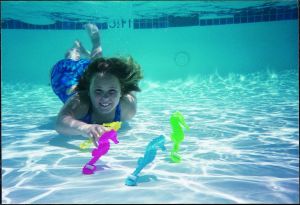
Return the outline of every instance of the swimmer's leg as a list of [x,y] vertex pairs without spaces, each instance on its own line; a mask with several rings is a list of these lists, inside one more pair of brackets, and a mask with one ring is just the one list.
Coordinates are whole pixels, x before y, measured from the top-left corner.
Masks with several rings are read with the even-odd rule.
[[83,46],[79,40],[75,40],[72,48],[71,48],[67,51],[65,55],[65,59],[71,59],[77,61],[81,58],[81,55],[86,56],[84,57],[90,58],[90,51],[89,51],[83,47]]
[[84,26],[88,33],[90,37],[93,47],[92,46],[92,51],[90,56],[92,60],[97,58],[102,57],[102,49],[100,40],[100,36],[98,27],[94,24],[90,23],[86,24]]
[[76,40],[74,43],[75,46],[76,44],[76,47],[79,51],[80,55],[83,55],[85,57],[90,58],[90,53],[91,55],[90,51],[87,50],[82,44],[79,40]]

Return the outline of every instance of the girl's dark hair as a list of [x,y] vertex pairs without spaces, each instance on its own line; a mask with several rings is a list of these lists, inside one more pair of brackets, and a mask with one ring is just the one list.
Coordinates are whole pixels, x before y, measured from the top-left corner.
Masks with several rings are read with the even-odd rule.
[[[133,57],[125,58],[105,58],[101,57],[93,61],[84,72],[80,79],[79,78],[78,84],[76,87],[76,91],[78,91],[80,97],[84,97],[83,94],[88,92],[92,78],[96,73],[100,73],[104,74],[107,73],[111,74],[115,76],[119,79],[121,86],[121,95],[125,95],[132,91],[141,91],[137,83],[143,78],[140,66],[131,58]],[[80,92],[82,91],[88,91],[86,92]]]

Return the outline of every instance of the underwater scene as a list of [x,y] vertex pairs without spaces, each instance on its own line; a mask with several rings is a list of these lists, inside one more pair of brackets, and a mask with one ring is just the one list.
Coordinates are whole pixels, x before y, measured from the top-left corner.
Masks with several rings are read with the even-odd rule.
[[[12,2],[1,2],[1,73],[1,104],[2,200],[2,204],[19,204],[82,203],[87,204],[106,203],[215,203],[219,204],[238,203],[299,203],[299,112],[298,13],[294,13],[298,6],[296,1],[216,1],[116,2]],[[71,136],[59,134],[54,128],[57,116],[63,104],[53,91],[50,82],[50,70],[63,56],[77,38],[87,47],[92,47],[85,30],[81,26],[87,22],[98,23],[104,56],[132,56],[143,70],[143,78],[140,83],[141,92],[137,92],[137,112],[131,120],[122,122],[107,134],[106,142],[97,148],[83,136]],[[95,169],[83,171],[87,164]],[[125,22],[122,28],[122,21],[114,20],[122,18]],[[240,21],[234,20],[241,14]]]

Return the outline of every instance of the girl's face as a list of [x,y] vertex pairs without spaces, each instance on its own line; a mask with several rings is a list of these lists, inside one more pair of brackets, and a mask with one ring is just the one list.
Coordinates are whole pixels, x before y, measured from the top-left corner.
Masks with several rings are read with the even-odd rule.
[[89,93],[91,101],[95,109],[100,113],[108,113],[112,112],[114,108],[118,105],[121,95],[121,86],[119,81],[117,77],[108,73],[104,74],[97,74],[93,77],[92,78],[89,90]]

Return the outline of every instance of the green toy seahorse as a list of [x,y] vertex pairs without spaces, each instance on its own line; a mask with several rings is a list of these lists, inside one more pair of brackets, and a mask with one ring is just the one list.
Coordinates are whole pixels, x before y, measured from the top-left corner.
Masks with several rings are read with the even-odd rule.
[[186,123],[183,116],[180,112],[177,111],[171,115],[170,119],[170,123],[172,128],[171,139],[173,142],[173,148],[171,152],[171,160],[174,162],[179,163],[181,160],[181,158],[178,153],[179,151],[179,146],[182,141],[183,141],[184,137],[183,127],[184,129],[185,127],[188,131],[189,130],[189,126]]

